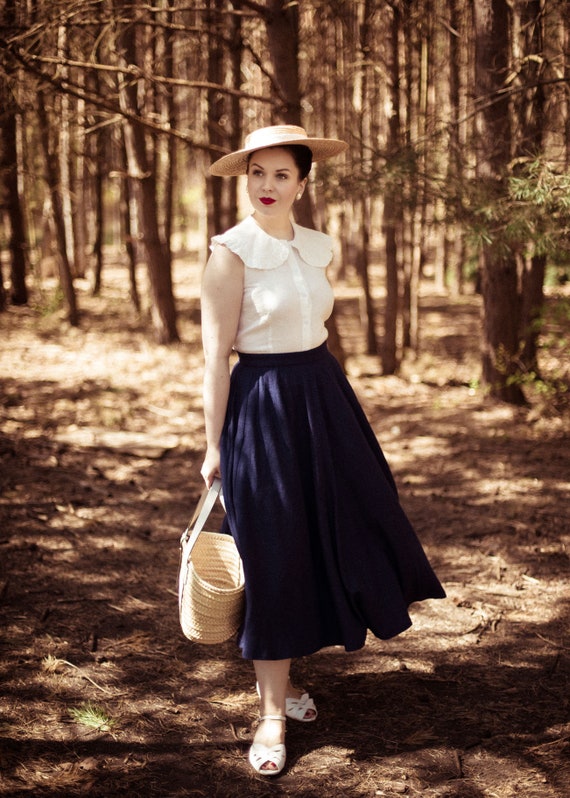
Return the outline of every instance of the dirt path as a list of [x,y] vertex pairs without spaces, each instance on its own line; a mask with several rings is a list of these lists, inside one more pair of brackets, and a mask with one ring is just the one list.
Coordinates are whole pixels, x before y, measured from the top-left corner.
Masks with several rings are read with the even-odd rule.
[[[175,593],[179,535],[201,489],[198,474],[203,442],[200,396],[201,363],[195,274],[179,271],[182,345],[166,349],[150,345],[136,319],[124,320],[122,283],[116,276],[102,299],[92,299],[83,285],[84,327],[68,332],[55,316],[15,307],[1,317],[0,536],[1,647],[0,652],[0,795],[13,796],[241,796],[429,796],[467,798],[560,798],[570,795],[570,618],[568,514],[570,475],[569,416],[537,406],[522,411],[488,402],[477,388],[477,299],[468,298],[450,307],[442,298],[427,296],[423,303],[424,355],[398,378],[378,379],[374,363],[359,354],[353,319],[355,298],[348,289],[340,298],[341,323],[352,354],[348,369],[395,473],[405,505],[448,592],[448,600],[415,606],[413,630],[387,643],[374,640],[353,656],[332,648],[295,664],[295,681],[310,688],[321,710],[317,724],[288,724],[289,765],[283,777],[270,783],[251,774],[245,758],[257,710],[250,664],[240,659],[233,642],[210,648],[188,644],[178,630]],[[557,314],[549,357],[561,360],[569,327],[562,329]]]

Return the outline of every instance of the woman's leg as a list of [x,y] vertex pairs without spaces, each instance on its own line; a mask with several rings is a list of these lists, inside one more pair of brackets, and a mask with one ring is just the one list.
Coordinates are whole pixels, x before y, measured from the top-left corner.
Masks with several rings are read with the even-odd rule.
[[[289,676],[291,660],[268,661],[262,660],[254,661],[259,694],[261,699],[260,706],[260,715],[271,714],[283,714],[284,710],[280,709],[282,697],[283,683],[284,677],[286,682],[285,691],[285,698],[300,699],[304,691],[293,686]],[[307,719],[316,716],[316,710],[308,709],[307,714]]]
[[[254,665],[260,696],[260,716],[269,715],[285,716],[285,701],[287,694],[291,661],[289,658],[285,660],[255,660]],[[254,742],[270,747],[284,742],[285,734],[285,723],[277,720],[268,719],[260,722],[254,737]],[[272,765],[268,763],[267,769],[272,769]]]
[[254,660],[254,665],[260,696],[260,715],[273,714],[285,714],[285,701],[287,694],[291,662],[290,658],[282,660]]

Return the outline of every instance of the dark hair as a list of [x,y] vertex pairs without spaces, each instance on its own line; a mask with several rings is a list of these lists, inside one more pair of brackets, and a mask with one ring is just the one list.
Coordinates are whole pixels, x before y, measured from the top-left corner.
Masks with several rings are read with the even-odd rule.
[[[312,165],[312,153],[309,147],[303,145],[291,144],[293,145],[284,144],[282,145],[274,145],[289,152],[292,156],[298,169],[300,180],[304,180],[310,173]],[[247,168],[249,171],[249,164],[253,153],[249,154],[247,164]]]

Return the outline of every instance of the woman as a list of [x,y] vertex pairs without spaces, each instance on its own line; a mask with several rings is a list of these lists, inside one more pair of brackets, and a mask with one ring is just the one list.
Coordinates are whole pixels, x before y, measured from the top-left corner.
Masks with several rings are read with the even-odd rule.
[[[247,174],[247,190],[254,212],[238,225],[212,239],[212,253],[203,275],[202,320],[205,360],[204,397],[207,449],[201,472],[208,486],[221,475],[227,511],[226,522],[243,559],[246,587],[246,612],[238,640],[243,656],[253,660],[260,699],[260,721],[248,756],[253,768],[264,776],[278,775],[285,763],[285,717],[314,722],[318,713],[311,697],[290,685],[290,658],[308,655],[326,646],[343,645],[348,652],[363,647],[368,629],[385,640],[411,625],[407,609],[411,602],[445,595],[398,500],[393,478],[372,430],[338,363],[327,350],[325,321],[333,310],[333,293],[325,272],[333,254],[330,237],[291,222],[291,208],[305,190],[312,162],[341,153],[348,146],[339,140],[310,138],[302,128],[287,125],[258,129],[247,138],[244,148],[219,159],[209,171],[220,176]],[[230,377],[229,358],[234,349],[240,358]]]

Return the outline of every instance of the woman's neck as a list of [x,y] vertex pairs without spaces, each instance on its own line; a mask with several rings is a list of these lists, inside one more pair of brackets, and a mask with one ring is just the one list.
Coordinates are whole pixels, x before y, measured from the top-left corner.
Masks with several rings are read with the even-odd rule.
[[252,215],[255,221],[261,229],[269,235],[276,238],[284,240],[291,240],[295,237],[291,221],[289,217],[279,217],[271,218],[261,215],[254,211]]

